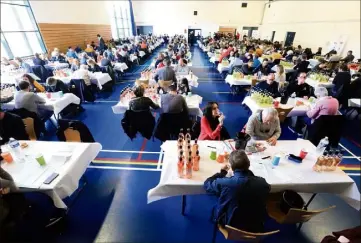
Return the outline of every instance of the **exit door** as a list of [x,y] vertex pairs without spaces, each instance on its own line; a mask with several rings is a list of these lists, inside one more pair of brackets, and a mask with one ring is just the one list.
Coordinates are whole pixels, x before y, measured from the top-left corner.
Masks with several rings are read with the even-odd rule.
[[272,33],[270,41],[273,42],[274,41],[275,31],[272,31]]
[[285,39],[284,46],[292,46],[293,44],[296,32],[287,32],[286,35]]

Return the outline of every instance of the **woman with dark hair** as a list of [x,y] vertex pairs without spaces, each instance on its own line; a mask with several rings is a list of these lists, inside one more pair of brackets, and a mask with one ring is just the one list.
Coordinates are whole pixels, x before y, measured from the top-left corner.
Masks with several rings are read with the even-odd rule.
[[187,78],[183,78],[181,81],[181,82],[178,87],[178,92],[179,94],[183,94],[188,95],[188,92],[190,92],[189,83]]
[[153,102],[150,98],[146,97],[144,97],[144,92],[145,90],[143,86],[141,85],[139,85],[134,91],[135,97],[132,98],[129,103],[129,109],[133,111],[150,111],[150,107],[152,107],[154,109],[158,109],[159,107],[158,105]]
[[22,80],[24,81],[28,81],[26,82],[30,83],[31,89],[32,91],[41,92],[45,92],[45,88],[39,83],[30,75],[29,74],[25,74],[22,76]]
[[219,111],[219,107],[217,102],[209,102],[204,110],[204,114],[201,120],[201,131],[198,139],[201,140],[220,140],[229,139],[230,137],[226,129],[223,127],[224,115]]

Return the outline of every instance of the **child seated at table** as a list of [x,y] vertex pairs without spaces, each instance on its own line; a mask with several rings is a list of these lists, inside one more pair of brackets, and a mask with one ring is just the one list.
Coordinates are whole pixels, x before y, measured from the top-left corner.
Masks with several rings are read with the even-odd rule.
[[226,177],[229,169],[228,165],[223,166],[220,172],[207,179],[204,183],[204,187],[207,192],[218,197],[218,201],[213,211],[212,220],[216,223],[223,225],[229,225],[241,230],[258,233],[264,231],[264,222],[267,214],[266,209],[266,200],[270,191],[270,186],[263,178],[255,176],[252,171],[249,170],[250,162],[244,150],[236,150],[231,153],[229,159],[229,163],[234,175],[231,177]]

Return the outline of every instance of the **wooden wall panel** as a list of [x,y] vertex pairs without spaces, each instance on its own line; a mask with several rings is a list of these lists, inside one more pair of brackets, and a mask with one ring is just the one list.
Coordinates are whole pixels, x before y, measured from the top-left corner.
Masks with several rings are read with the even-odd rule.
[[94,41],[96,44],[98,40],[96,35],[99,34],[103,37],[105,41],[109,40],[112,36],[111,35],[111,25],[80,24],[62,24],[42,23],[38,23],[39,27],[47,49],[49,53],[56,47],[60,49],[60,51],[65,53],[68,47],[70,46],[74,47],[78,45],[84,49],[87,43]]

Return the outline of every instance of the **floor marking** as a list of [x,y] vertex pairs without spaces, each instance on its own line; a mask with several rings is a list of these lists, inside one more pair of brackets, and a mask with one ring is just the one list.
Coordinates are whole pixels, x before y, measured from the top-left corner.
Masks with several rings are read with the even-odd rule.
[[122,161],[114,161],[98,160],[93,160],[93,162],[91,163],[98,164],[113,164],[130,165],[142,165],[155,166],[158,164],[155,162],[148,162],[146,161],[142,162],[138,162]]
[[119,101],[105,100],[103,101],[94,101],[94,103],[118,103]]
[[89,166],[86,168],[102,169],[106,169],[110,170],[108,169],[121,170],[127,170],[144,171],[155,171],[157,172],[162,170],[158,169],[146,168],[141,168],[125,167],[120,167],[104,166]]
[[361,148],[361,145],[355,141],[351,138],[350,137],[346,137],[350,142],[351,140],[351,144],[352,143],[358,147]]
[[157,167],[157,169],[160,169],[161,164],[163,159],[164,153],[162,149],[161,148],[161,153],[160,153],[158,162]]
[[351,167],[337,166],[342,170],[352,171],[356,170],[354,171],[360,170],[360,167],[356,168],[358,167]]
[[[144,138],[141,146],[140,151],[144,151],[148,140]],[[141,154],[140,152],[137,158],[137,160],[141,160],[142,156],[142,152]]]
[[357,159],[357,160],[361,161],[361,159],[354,154],[344,146],[340,143],[338,144],[343,148],[349,153],[353,156],[355,156],[353,157]]
[[160,152],[143,151],[130,151],[114,150],[99,150],[102,152],[118,153],[140,153],[155,154],[160,154]]
[[355,157],[353,156],[343,156],[343,158],[348,159],[355,159]]
[[361,174],[359,173],[347,173],[347,175],[352,176],[360,176]]
[[233,92],[213,92],[211,93],[220,94],[231,94]]

